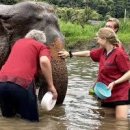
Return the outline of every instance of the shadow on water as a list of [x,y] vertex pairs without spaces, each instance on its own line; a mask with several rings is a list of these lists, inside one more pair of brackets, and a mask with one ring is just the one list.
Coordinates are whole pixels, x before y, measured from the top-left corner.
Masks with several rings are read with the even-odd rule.
[[119,121],[114,119],[113,113],[114,112],[109,110],[101,108],[99,103],[95,98],[88,94],[89,88],[93,86],[95,79],[96,81],[97,70],[98,72],[97,64],[94,63],[90,60],[83,58],[85,59],[78,59],[72,58],[74,59],[69,59],[67,60],[68,66],[69,82],[68,86],[67,95],[64,102],[62,106],[56,106],[53,110],[49,112],[44,112],[39,106],[40,110],[39,109],[40,117],[40,122],[38,123],[31,123],[18,118],[7,119],[0,116],[0,130],[130,130],[130,120],[125,120]]

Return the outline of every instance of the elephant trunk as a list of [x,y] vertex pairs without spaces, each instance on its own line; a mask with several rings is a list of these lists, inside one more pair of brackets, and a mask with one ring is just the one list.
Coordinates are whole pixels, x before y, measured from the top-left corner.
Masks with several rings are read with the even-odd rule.
[[[62,50],[64,47],[64,45],[65,44],[61,43],[62,42],[60,38],[56,38],[53,44],[52,44],[47,45],[49,46],[52,58],[51,62],[52,66],[53,80],[55,86],[58,93],[57,105],[58,104],[62,104],[66,95],[68,80],[68,76],[66,64],[64,59],[62,59],[58,56],[58,52]],[[45,85],[43,86],[40,85],[39,93],[38,97],[40,101],[41,100],[43,96],[47,91],[47,83],[46,85],[45,81],[41,81],[45,83],[41,83]]]

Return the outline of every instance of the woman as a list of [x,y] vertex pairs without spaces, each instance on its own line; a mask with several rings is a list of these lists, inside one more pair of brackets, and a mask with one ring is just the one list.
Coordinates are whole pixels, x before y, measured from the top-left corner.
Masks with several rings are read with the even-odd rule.
[[92,51],[86,50],[88,51],[72,52],[68,52],[64,50],[59,52],[59,56],[63,58],[76,56],[79,57],[91,57],[92,60],[99,63],[98,82],[102,82],[109,86],[107,87],[112,90],[112,95],[111,97],[101,101],[102,106],[105,107],[110,107],[115,108],[115,117],[118,119],[125,119],[127,118],[128,110],[128,104],[130,104],[130,94],[129,96],[130,90],[130,85],[128,79],[130,78],[129,63],[128,55],[124,52],[122,48],[118,47],[118,46],[119,41],[114,31],[110,28],[104,27],[106,28],[101,28],[97,34],[97,42],[100,46],[100,48],[92,50]]

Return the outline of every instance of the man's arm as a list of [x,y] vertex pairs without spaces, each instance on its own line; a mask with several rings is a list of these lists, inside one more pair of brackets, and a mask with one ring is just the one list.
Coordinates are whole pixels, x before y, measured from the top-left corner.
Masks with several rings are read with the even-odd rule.
[[48,85],[48,90],[52,92],[54,100],[55,99],[56,99],[58,95],[57,96],[57,92],[53,84],[52,71],[51,64],[47,56],[41,56],[40,59],[40,66],[43,76],[44,76],[46,81],[47,81]]

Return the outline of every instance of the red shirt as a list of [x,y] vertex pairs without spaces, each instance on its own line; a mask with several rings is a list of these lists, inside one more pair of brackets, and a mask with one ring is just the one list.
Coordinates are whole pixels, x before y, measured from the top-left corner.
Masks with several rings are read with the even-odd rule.
[[[101,82],[105,83],[107,85],[113,81],[114,81],[121,77],[124,73],[128,71],[130,67],[129,66],[130,60],[129,62],[128,55],[120,48],[118,47],[114,49],[110,54],[106,55],[106,51],[105,50],[101,48],[93,50],[90,53],[91,58],[96,62],[99,62],[99,68],[98,81]],[[116,85],[115,85],[112,91],[112,96],[103,101],[105,102],[122,101],[128,100],[128,95],[130,87],[129,81],[126,81],[120,84]]]
[[47,56],[50,60],[50,53],[47,47],[43,44],[33,39],[21,39],[17,41],[16,42],[13,46],[10,54],[5,64],[3,65],[1,70],[0,71],[0,82],[4,82],[9,81],[13,82],[25,88],[34,80],[35,76],[36,75],[39,68],[39,58],[42,56]]

